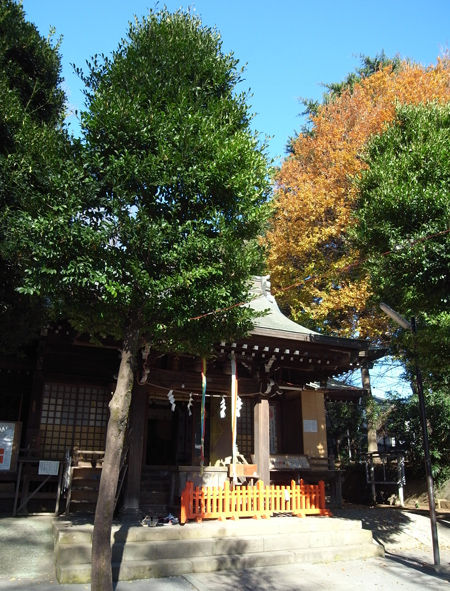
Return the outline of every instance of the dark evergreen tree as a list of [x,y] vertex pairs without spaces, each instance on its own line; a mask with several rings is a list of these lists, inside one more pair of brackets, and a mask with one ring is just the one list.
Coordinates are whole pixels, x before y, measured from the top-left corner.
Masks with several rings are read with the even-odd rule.
[[111,400],[105,455],[95,518],[92,554],[92,590],[112,590],[110,533],[120,462],[134,380],[134,370],[139,348],[146,344],[162,349],[183,350],[207,356],[213,342],[241,334],[250,328],[252,314],[248,307],[232,306],[247,299],[249,278],[261,262],[258,238],[266,218],[269,187],[265,152],[252,130],[245,96],[234,93],[242,74],[233,55],[223,53],[218,32],[202,26],[201,21],[187,13],[162,10],[130,25],[128,35],[111,57],[94,58],[84,79],[87,90],[87,111],[82,115],[83,147],[65,155],[66,166],[51,176],[52,192],[39,192],[33,205],[22,211],[12,211],[8,237],[9,251],[20,250],[25,270],[21,291],[47,297],[49,307],[67,317],[75,327],[93,335],[112,335],[120,344],[121,360],[115,393]]
[[[10,221],[5,212],[20,208],[26,199],[32,200],[34,193],[44,190],[48,180],[48,168],[56,150],[48,149],[50,144],[61,142],[66,143],[66,139],[60,138],[65,96],[60,86],[60,58],[57,45],[41,36],[34,25],[26,21],[22,7],[13,0],[0,0],[0,212],[3,216],[0,233],[0,350],[12,351],[36,334],[43,320],[42,299],[17,293],[16,288],[20,284],[23,271],[19,252],[11,252],[7,256],[4,250],[4,228]],[[56,157],[63,157],[58,148]]]

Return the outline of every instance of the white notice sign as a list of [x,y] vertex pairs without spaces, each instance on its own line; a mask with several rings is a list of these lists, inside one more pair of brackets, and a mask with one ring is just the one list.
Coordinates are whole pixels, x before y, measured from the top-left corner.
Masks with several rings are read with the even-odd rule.
[[318,429],[317,422],[317,420],[304,420],[303,423],[303,428],[304,432],[317,433]]
[[57,476],[59,471],[59,461],[48,461],[41,460],[39,463],[38,474],[41,475],[48,475]]

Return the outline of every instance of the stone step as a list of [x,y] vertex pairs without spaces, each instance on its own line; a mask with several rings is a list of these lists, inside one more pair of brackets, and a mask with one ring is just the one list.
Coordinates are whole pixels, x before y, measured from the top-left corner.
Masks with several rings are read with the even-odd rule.
[[[113,525],[112,531],[111,542],[133,541],[156,541],[170,540],[235,537],[254,535],[258,536],[288,533],[294,533],[298,534],[304,532],[311,533],[323,531],[328,533],[355,530],[361,531],[362,525],[360,521],[342,518],[312,517],[302,519],[293,517],[274,517],[270,519],[247,519],[219,521],[215,520],[205,520],[201,523],[189,521],[185,526],[175,525],[167,525],[160,527],[144,527],[137,525]],[[92,524],[74,525],[69,521],[57,519],[54,523],[54,532],[57,543],[62,544],[76,544],[90,543],[92,538]]]
[[[363,545],[372,541],[371,531],[354,529],[340,532],[306,532],[294,534],[276,534],[260,536],[244,536],[228,538],[182,539],[167,541],[138,541],[114,542],[112,549],[112,561],[135,561],[158,560],[204,557],[213,557],[223,555],[270,553],[278,551],[294,552],[300,550],[333,547]],[[77,564],[89,562],[91,557],[91,544],[58,544],[56,551],[56,561],[66,564]]]
[[[240,519],[221,522],[212,520],[201,523],[190,522],[185,525],[166,525],[159,527],[149,527],[123,523],[113,527],[111,538],[114,576],[122,580],[128,580],[184,574],[194,572],[206,572],[231,568],[242,568],[298,562],[318,562],[367,557],[383,553],[382,548],[373,542],[371,531],[362,529],[360,521],[338,518],[312,517],[303,519],[291,517],[275,517],[268,520]],[[58,520],[54,522],[55,560],[58,579],[60,583],[89,582],[92,532],[92,524],[74,526],[69,522]]]
[[[298,549],[294,551],[283,551],[259,552],[243,554],[227,554],[175,559],[140,560],[130,561],[124,560],[120,563],[112,563],[114,580],[133,580],[172,576],[177,576],[190,573],[209,572],[231,569],[240,569],[306,562],[315,563],[367,558],[383,554],[382,548],[374,543],[360,544],[334,547]],[[91,564],[63,565],[57,561],[56,566],[57,579],[61,583],[89,583]]]

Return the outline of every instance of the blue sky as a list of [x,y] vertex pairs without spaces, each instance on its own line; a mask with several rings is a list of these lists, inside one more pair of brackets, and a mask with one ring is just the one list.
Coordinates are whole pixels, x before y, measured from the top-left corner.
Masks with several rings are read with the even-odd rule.
[[[252,91],[250,102],[254,116],[253,125],[263,136],[269,136],[269,155],[276,160],[284,156],[287,139],[302,126],[300,97],[320,98],[323,91],[321,83],[340,81],[358,65],[360,54],[373,56],[383,50],[388,56],[399,55],[427,65],[435,63],[438,56],[449,46],[450,0],[323,0],[319,2],[300,0],[197,0],[190,1],[167,0],[165,4],[169,10],[192,7],[207,26],[216,26],[222,36],[224,50],[233,51],[242,64],[247,64],[243,89]],[[63,38],[61,49],[65,89],[71,106],[79,109],[83,106],[82,83],[74,74],[70,63],[81,67],[95,53],[111,53],[126,33],[128,22],[147,13],[156,4],[146,0],[23,0],[23,6],[29,20],[35,23],[42,35],[47,35],[52,25]],[[72,118],[72,129],[77,127]]]
[[[319,2],[300,0],[196,0],[189,1],[166,0],[165,4],[169,10],[191,7],[202,19],[204,24],[219,29],[225,50],[234,52],[242,65],[246,64],[245,80],[241,90],[252,90],[251,109],[255,115],[252,126],[264,136],[270,136],[268,154],[277,162],[284,156],[287,139],[302,127],[300,97],[319,99],[324,91],[320,84],[339,81],[360,64],[359,55],[374,56],[383,50],[389,56],[399,55],[427,65],[433,64],[449,46],[450,0],[323,0]],[[129,21],[146,14],[155,4],[146,0],[22,0],[28,20],[34,22],[41,34],[46,36],[53,25],[57,36],[63,35],[61,48],[64,84],[71,109],[79,109],[83,107],[82,83],[73,72],[71,63],[84,67],[86,60],[96,53],[111,53],[126,33]],[[390,376],[380,369],[381,380],[374,380],[375,394],[398,387],[398,369]],[[72,130],[77,131],[76,119],[72,116]]]

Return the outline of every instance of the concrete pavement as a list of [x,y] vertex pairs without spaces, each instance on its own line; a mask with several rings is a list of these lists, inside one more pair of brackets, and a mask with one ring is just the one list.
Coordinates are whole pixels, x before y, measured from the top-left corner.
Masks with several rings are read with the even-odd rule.
[[[237,572],[227,571],[186,575],[181,577],[174,577],[117,583],[114,591],[237,591],[313,591],[346,591],[359,588],[371,591],[383,591],[388,588],[400,591],[442,591],[450,586],[450,575],[438,574],[422,563],[408,557],[389,556],[385,558],[376,558],[360,561],[339,562],[330,564],[300,565],[288,565],[281,567],[257,568]],[[86,584],[64,585],[48,582],[36,583],[30,580],[8,580],[0,579],[0,590],[5,591],[89,591],[90,585]]]
[[[429,520],[426,514],[396,509],[353,507],[334,512],[339,517],[362,519],[364,527],[371,527],[377,540],[384,545],[387,557],[321,564],[297,564],[233,571],[191,574],[183,576],[117,583],[114,591],[229,591],[233,590],[286,591],[323,591],[327,590],[342,591],[360,587],[370,591],[381,591],[392,588],[400,591],[439,590],[450,588],[450,513],[439,515],[439,540],[441,555],[442,572],[435,572],[432,566],[433,561]],[[52,516],[22,518],[0,517],[0,591],[89,591],[90,584],[59,585],[54,579],[53,544],[51,528]]]

